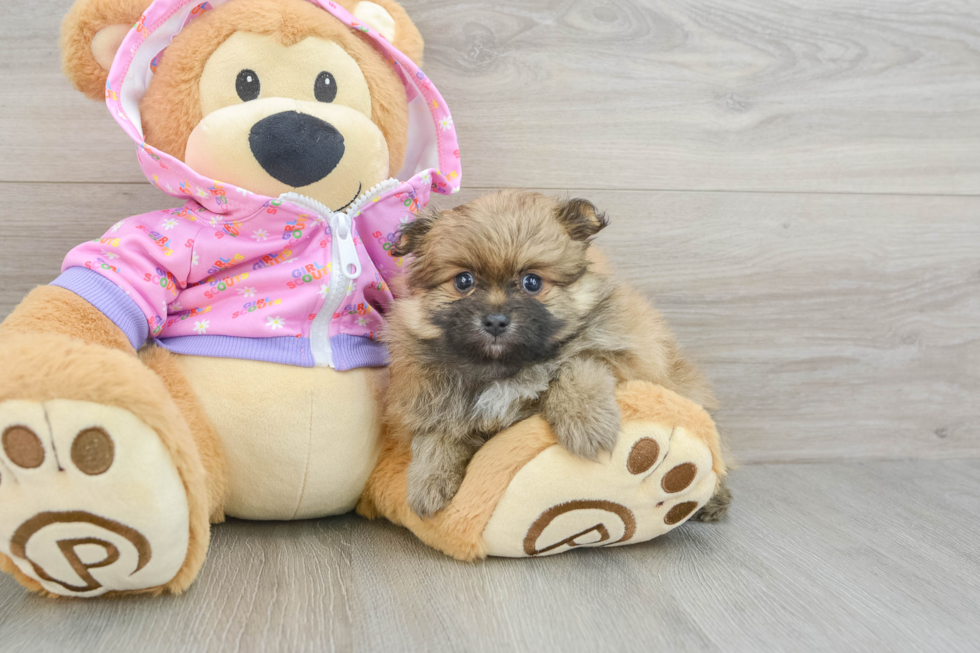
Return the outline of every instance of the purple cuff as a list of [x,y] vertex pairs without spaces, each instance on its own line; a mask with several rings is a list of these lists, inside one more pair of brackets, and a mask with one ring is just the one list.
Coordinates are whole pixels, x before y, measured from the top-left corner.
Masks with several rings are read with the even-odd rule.
[[355,336],[344,334],[338,334],[330,338],[330,343],[333,365],[337,370],[344,371],[360,367],[381,367],[389,364],[388,350],[385,345],[367,337]]
[[90,303],[104,314],[123,331],[135,349],[139,349],[145,342],[149,335],[149,327],[146,317],[134,301],[119,286],[100,274],[84,267],[70,267],[49,285],[62,287],[75,293]]
[[315,365],[308,339],[285,336],[279,337],[257,338],[216,335],[195,335],[193,336],[179,336],[156,339],[157,344],[177,354],[263,361],[291,365],[309,367]]

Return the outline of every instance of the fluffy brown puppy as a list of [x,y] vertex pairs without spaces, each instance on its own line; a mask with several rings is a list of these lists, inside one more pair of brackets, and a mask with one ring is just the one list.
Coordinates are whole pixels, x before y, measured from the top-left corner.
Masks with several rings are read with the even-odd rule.
[[[608,223],[589,201],[578,199],[564,202],[532,192],[505,191],[488,195],[452,210],[424,215],[404,228],[395,255],[414,254],[406,276],[407,292],[393,307],[385,336],[391,352],[391,383],[385,413],[390,429],[412,440],[412,460],[408,470],[408,504],[423,519],[445,507],[456,493],[472,455],[490,436],[525,418],[540,412],[550,425],[558,442],[572,453],[591,460],[614,447],[621,423],[614,393],[617,383],[632,380],[655,382],[710,409],[716,404],[708,385],[696,368],[682,357],[664,321],[640,295],[612,277],[590,241]],[[714,500],[701,512],[703,520],[723,516],[730,495],[721,485]]]

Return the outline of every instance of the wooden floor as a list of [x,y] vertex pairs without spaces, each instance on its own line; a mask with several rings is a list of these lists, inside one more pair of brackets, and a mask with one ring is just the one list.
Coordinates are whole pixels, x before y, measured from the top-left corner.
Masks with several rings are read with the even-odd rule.
[[266,651],[697,651],[977,651],[977,618],[980,612],[980,461],[910,461],[902,462],[752,465],[732,478],[738,500],[728,521],[713,525],[689,523],[656,541],[622,548],[585,550],[537,560],[490,559],[480,564],[459,563],[441,556],[398,527],[348,516],[320,521],[273,523],[232,522],[217,527],[210,558],[195,586],[185,596],[151,599],[57,602],[26,594],[10,578],[0,578],[0,649],[5,653],[45,651]]
[[[655,543],[526,562],[494,559],[475,566],[457,564],[424,548],[403,531],[351,517],[295,524],[232,523],[220,527],[201,578],[186,596],[156,600],[53,603],[28,596],[7,578],[0,580],[0,650],[348,650],[889,650],[976,650],[980,635],[980,142],[980,7],[975,0],[497,0],[402,0],[427,40],[426,68],[452,108],[463,155],[463,201],[494,187],[517,186],[588,197],[608,213],[613,226],[599,238],[621,273],[655,302],[714,381],[724,408],[716,416],[742,468],[734,472],[735,510],[720,526],[689,525]],[[129,215],[174,204],[143,180],[130,143],[103,107],[73,93],[59,71],[56,30],[70,0],[2,0],[0,18],[0,318],[33,286],[56,277],[64,252]]]

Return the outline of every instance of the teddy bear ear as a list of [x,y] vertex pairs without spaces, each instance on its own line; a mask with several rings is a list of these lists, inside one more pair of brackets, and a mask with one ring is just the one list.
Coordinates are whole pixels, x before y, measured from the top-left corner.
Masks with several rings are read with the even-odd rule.
[[598,211],[592,203],[586,200],[575,198],[559,204],[555,213],[557,219],[572,239],[582,241],[588,240],[609,224],[608,220],[604,214]]
[[63,69],[66,76],[76,89],[93,99],[104,99],[106,79],[114,57],[123,39],[149,5],[151,0],[77,0],[62,23],[61,42]]
[[349,10],[357,19],[374,29],[399,50],[409,57],[417,66],[422,66],[424,43],[420,33],[404,9],[395,0],[347,0],[344,4],[350,6]]

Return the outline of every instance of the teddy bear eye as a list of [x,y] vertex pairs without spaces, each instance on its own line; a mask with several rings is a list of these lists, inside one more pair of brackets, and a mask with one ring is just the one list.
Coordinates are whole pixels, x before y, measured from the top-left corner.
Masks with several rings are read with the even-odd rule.
[[260,83],[258,75],[252,70],[248,69],[244,69],[238,73],[236,81],[236,91],[241,100],[245,102],[256,99],[259,95],[260,91]]
[[317,101],[329,103],[333,101],[337,94],[337,85],[334,77],[330,72],[324,71],[319,73],[315,81],[314,88],[314,94]]

